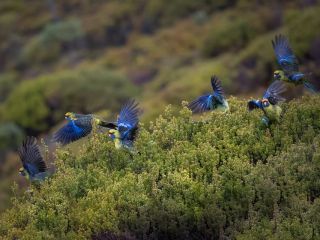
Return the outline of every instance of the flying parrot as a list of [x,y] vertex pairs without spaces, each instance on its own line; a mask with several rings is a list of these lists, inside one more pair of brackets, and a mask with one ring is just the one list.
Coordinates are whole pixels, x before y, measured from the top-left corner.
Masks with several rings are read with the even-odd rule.
[[282,111],[281,106],[280,108],[279,103],[285,100],[280,94],[284,92],[286,90],[284,85],[282,82],[278,81],[274,81],[269,87],[264,94],[262,100],[252,100],[248,102],[248,107],[249,111],[251,111],[255,109],[260,109],[263,111],[264,115],[262,118],[262,122],[265,126],[269,126],[270,123],[275,122],[279,122]]
[[136,137],[138,129],[139,116],[142,112],[137,103],[133,100],[131,100],[123,106],[121,110],[116,123],[109,123],[104,126],[110,128],[109,132],[109,136],[114,142],[117,149],[124,147],[130,149],[133,147],[133,143]]
[[211,83],[213,91],[213,92],[214,93],[201,96],[189,104],[188,107],[193,113],[201,113],[212,110],[219,109],[225,112],[229,109],[228,103],[223,94],[223,89],[222,89],[220,80],[215,76],[214,75],[211,79]]
[[93,115],[91,114],[86,115],[69,112],[65,113],[65,118],[68,122],[54,134],[53,139],[57,142],[63,144],[61,145],[65,145],[78,140],[90,134],[93,128],[94,123],[98,125],[99,126],[106,127],[107,123],[99,119]]
[[42,156],[38,144],[37,146],[37,141],[35,137],[27,137],[23,142],[21,147],[18,149],[18,153],[23,166],[23,167],[19,169],[19,171],[20,175],[24,176],[32,182],[40,182],[44,180],[48,175],[47,168],[46,164]]
[[303,73],[299,71],[299,65],[298,60],[294,54],[292,49],[288,40],[285,36],[281,35],[276,35],[274,40],[272,40],[272,44],[278,62],[282,70],[275,70],[274,75],[275,80],[279,80],[284,81],[298,85],[302,84],[311,92],[315,93],[318,91],[307,79],[307,74]]

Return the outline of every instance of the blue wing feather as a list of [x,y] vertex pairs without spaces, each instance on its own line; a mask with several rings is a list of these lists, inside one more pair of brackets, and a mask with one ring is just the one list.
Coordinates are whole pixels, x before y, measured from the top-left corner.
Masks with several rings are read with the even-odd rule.
[[139,116],[141,112],[141,111],[138,107],[138,103],[137,103],[133,100],[131,101],[130,101],[122,108],[117,121],[118,126],[123,125],[129,126],[131,127],[136,126],[139,120]]
[[281,35],[276,35],[274,40],[272,40],[272,44],[274,49],[277,60],[282,69],[287,73],[290,73],[297,72],[299,68],[297,59],[293,52],[288,40],[285,36]]
[[279,95],[282,94],[286,89],[283,83],[284,82],[278,81],[274,81],[268,88],[265,93],[263,97],[264,99],[268,99],[270,103],[274,105],[281,101],[282,101],[286,100],[281,96]]
[[262,104],[260,100],[252,100],[248,102],[248,107],[249,111],[251,111],[255,109],[262,109]]
[[133,100],[127,103],[122,109],[119,115],[117,122],[118,130],[120,134],[121,139],[126,140],[130,139],[128,140],[134,139],[137,128],[137,127],[139,120],[139,115],[141,114],[141,110],[138,106],[138,103]]
[[81,122],[81,120],[71,120],[65,125],[55,133],[54,138],[55,141],[65,145],[78,140],[90,134],[92,130],[92,126],[91,121],[86,121],[86,123]]
[[23,142],[22,146],[20,147],[18,151],[20,159],[22,163],[23,167],[28,173],[31,177],[39,173],[46,172],[47,169],[46,164],[41,154],[36,138],[32,137],[27,137]]
[[223,90],[221,85],[221,81],[219,80],[217,76],[212,76],[211,79],[211,83],[214,93],[214,95],[218,97],[219,98],[223,98]]
[[27,164],[23,164],[24,169],[27,171],[30,176],[33,176],[39,173],[39,171],[35,165],[30,163],[25,163]]
[[201,113],[207,111],[209,111],[211,108],[213,95],[205,95],[201,96],[195,100],[191,102],[188,106],[189,109],[194,113]]

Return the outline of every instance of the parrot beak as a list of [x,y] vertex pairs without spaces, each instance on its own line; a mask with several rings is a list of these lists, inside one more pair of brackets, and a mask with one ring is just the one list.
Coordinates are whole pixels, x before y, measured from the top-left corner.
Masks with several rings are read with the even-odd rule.
[[281,77],[279,72],[275,71],[274,74],[274,78],[278,80],[281,78],[279,77]]
[[19,169],[19,173],[21,176],[25,176],[26,175],[24,169],[22,168]]
[[72,113],[68,112],[66,113],[65,114],[65,119],[70,119],[71,115],[71,114]]

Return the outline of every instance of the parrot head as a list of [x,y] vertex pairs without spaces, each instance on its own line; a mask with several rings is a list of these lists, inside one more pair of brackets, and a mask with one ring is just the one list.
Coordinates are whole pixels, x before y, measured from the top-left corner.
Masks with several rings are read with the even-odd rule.
[[281,70],[278,70],[274,71],[274,79],[277,80],[283,80],[285,77],[284,72]]
[[262,101],[262,107],[265,108],[269,106],[270,104],[269,100],[267,99],[262,99],[261,103]]
[[77,119],[74,113],[70,112],[67,112],[65,115],[65,119],[70,120],[76,120]]
[[24,168],[22,166],[19,170],[19,174],[22,176],[26,176],[27,174]]

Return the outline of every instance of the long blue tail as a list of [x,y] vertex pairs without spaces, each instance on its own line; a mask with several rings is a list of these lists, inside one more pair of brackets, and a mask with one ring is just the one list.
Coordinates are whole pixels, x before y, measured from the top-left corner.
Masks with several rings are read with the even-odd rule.
[[319,92],[315,86],[309,82],[308,81],[304,81],[304,83],[303,83],[306,89],[308,89],[310,92],[314,93],[318,93]]

